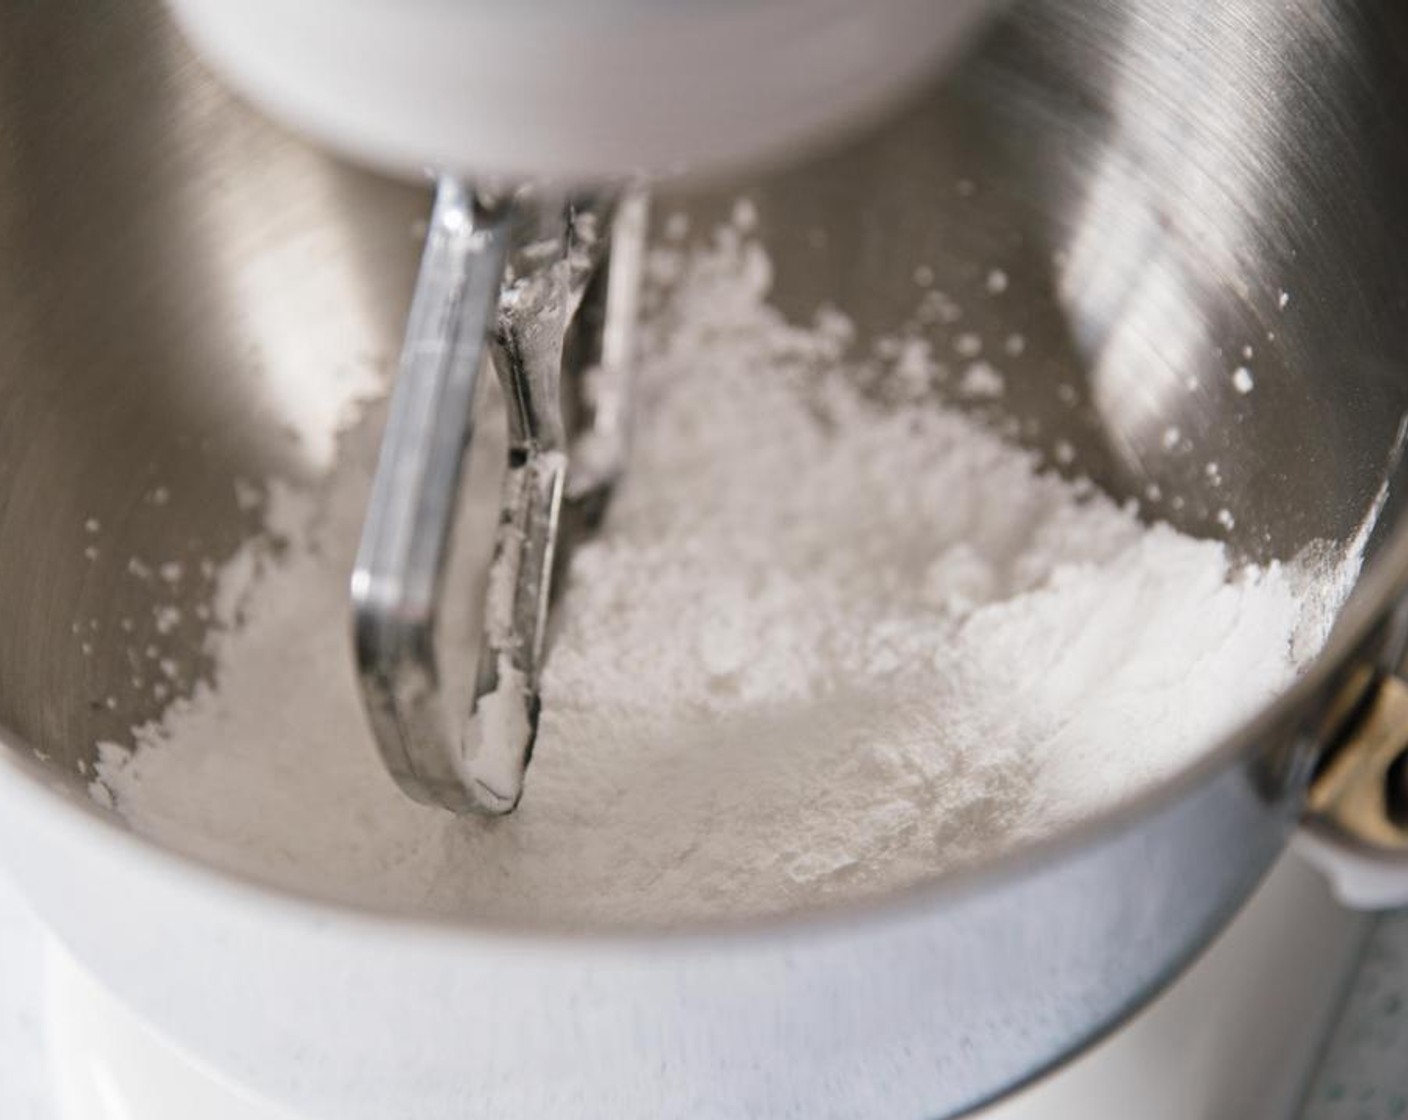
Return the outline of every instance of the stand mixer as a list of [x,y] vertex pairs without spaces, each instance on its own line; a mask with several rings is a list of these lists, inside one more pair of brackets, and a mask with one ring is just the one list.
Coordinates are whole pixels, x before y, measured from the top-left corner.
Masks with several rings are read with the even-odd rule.
[[[638,0],[587,10],[568,2],[527,6],[491,2],[311,5],[265,0],[234,6],[215,0],[175,0],[173,7],[195,43],[255,102],[336,149],[402,174],[436,167],[439,180],[386,433],[352,586],[356,650],[364,699],[384,762],[403,790],[417,800],[458,812],[507,813],[518,804],[540,717],[538,688],[563,505],[581,523],[598,518],[624,460],[629,386],[629,332],[645,223],[644,192],[628,185],[663,175],[707,174],[772,157],[830,134],[883,108],[955,50],[991,2],[890,0],[876,4],[779,0],[680,9]],[[488,348],[510,407],[510,448],[471,712],[466,725],[444,702],[434,633],[479,367]],[[562,383],[579,398],[577,431],[569,436]]]
[[[1390,106],[1408,102],[1408,21],[1392,0],[1356,0],[1331,12],[1311,1],[1028,0],[915,107],[829,155],[746,182],[761,242],[777,264],[772,303],[789,320],[840,306],[865,340],[892,331],[923,264],[999,337],[1020,329],[1027,351],[1004,365],[1009,414],[1070,441],[1097,485],[1120,497],[1160,486],[1171,525],[1271,561],[1354,533],[1390,475],[1388,499],[1340,628],[1307,674],[1183,773],[1039,846],[869,902],[662,931],[615,925],[581,930],[376,904],[235,869],[207,851],[136,829],[90,795],[96,748],[163,714],[168,702],[130,688],[129,645],[172,660],[171,703],[212,685],[209,560],[222,568],[275,531],[240,495],[318,483],[328,462],[287,432],[318,380],[320,417],[345,400],[339,372],[394,365],[425,215],[424,193],[329,158],[329,147],[406,176],[437,168],[443,180],[395,404],[411,486],[385,474],[358,593],[373,608],[406,603],[405,624],[375,618],[361,649],[398,725],[382,744],[423,796],[463,809],[508,807],[526,739],[553,505],[588,524],[620,461],[622,370],[639,181],[769,159],[870,113],[949,50],[937,25],[956,5],[854,7],[844,50],[825,52],[826,3],[713,9],[716,47],[736,28],[737,67],[687,67],[681,25],[552,7],[489,16],[475,6],[347,4],[176,4],[190,38],[233,85],[297,127],[293,136],[240,106],[195,62],[156,4],[5,4],[0,58],[0,565],[0,858],[4,871],[84,976],[201,1066],[298,1115],[355,1120],[481,1116],[955,1116],[1033,1079],[1126,1020],[1222,930],[1295,835],[1334,836],[1402,887],[1402,840],[1384,780],[1360,786],[1386,813],[1378,846],[1354,837],[1353,772],[1398,775],[1408,549],[1398,424],[1407,407],[1407,129]],[[434,712],[427,648],[416,644],[435,608],[437,564],[481,347],[527,395],[517,413],[526,496],[503,502],[531,556],[504,562],[479,715],[510,748],[501,756],[463,751],[464,709]],[[642,129],[652,146],[631,152],[613,130],[572,145],[598,94],[644,116],[661,98],[641,84],[646,60],[681,80],[679,124]],[[571,126],[537,132],[510,115],[529,40],[541,62],[581,48],[597,70],[531,106],[562,105]],[[493,111],[422,114],[454,81],[472,83]],[[364,426],[338,452],[339,477],[370,478]],[[1229,377],[1246,341],[1257,348],[1255,409]],[[132,576],[132,559],[184,562],[180,583]],[[738,109],[750,79],[773,91],[775,115]],[[1206,459],[1223,467],[1215,507],[1200,509]],[[999,265],[1013,281],[1000,301],[981,295],[982,277]],[[739,193],[687,205],[698,230]],[[461,10],[477,20],[476,38],[444,30]],[[1294,1017],[1275,1001],[1258,1039]],[[1303,928],[1299,912],[1271,914],[1275,931]],[[556,374],[565,400],[560,414],[541,391]],[[159,632],[156,607],[180,610],[175,630]],[[1199,457],[1164,448],[1173,425]],[[395,113],[377,99],[428,93]]]

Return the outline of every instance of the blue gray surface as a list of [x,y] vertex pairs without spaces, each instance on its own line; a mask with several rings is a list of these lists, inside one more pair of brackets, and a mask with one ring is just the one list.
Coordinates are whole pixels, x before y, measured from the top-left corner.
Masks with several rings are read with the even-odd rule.
[[1381,918],[1367,946],[1338,1025],[1308,1094],[1301,1120],[1402,1120],[1408,1116],[1408,912]]

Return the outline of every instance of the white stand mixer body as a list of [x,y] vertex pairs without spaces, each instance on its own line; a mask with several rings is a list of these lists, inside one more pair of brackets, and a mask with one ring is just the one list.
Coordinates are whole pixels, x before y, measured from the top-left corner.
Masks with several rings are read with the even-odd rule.
[[588,5],[571,0],[265,0],[169,0],[188,35],[223,76],[271,115],[352,158],[402,175],[430,167],[479,179],[538,177],[587,182],[632,175],[706,174],[777,157],[881,111],[954,52],[995,0],[717,0],[701,3],[620,0]]

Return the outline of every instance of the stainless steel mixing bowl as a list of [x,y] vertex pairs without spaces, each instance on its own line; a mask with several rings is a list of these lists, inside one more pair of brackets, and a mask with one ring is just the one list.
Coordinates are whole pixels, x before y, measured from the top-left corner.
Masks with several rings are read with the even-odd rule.
[[[340,405],[366,371],[384,374],[397,351],[428,193],[343,166],[236,105],[193,60],[152,3],[0,2],[0,620],[0,856],[64,943],[136,1008],[208,1062],[313,1115],[369,1117],[413,1075],[418,1115],[950,1115],[1026,1080],[1112,1025],[1170,978],[1229,919],[1303,818],[1310,781],[1378,750],[1372,842],[1394,844],[1404,809],[1394,735],[1365,736],[1392,709],[1398,656],[1408,548],[1395,439],[1408,402],[1408,10],[1390,0],[1209,0],[1040,0],[1019,6],[961,71],[874,133],[798,168],[679,203],[705,223],[740,189],[754,198],[777,269],[776,302],[800,316],[829,301],[855,314],[864,338],[896,328],[914,305],[916,267],[966,304],[987,336],[1020,331],[1027,348],[1003,361],[1019,436],[1046,450],[1071,440],[1085,469],[1116,494],[1162,493],[1147,512],[1265,559],[1354,533],[1386,479],[1394,484],[1369,546],[1370,564],[1324,657],[1285,698],[1168,785],[1036,851],[864,908],[684,935],[558,934],[378,915],[240,880],[136,838],[85,794],[97,741],[131,742],[130,729],[213,673],[203,653],[211,569],[263,527],[246,498],[275,480],[312,481],[321,448],[286,429]],[[179,625],[158,627],[143,564],[181,561]],[[171,666],[168,698],[130,687],[150,648]],[[1256,393],[1240,395],[1229,374],[1254,347]],[[365,469],[371,440],[346,448],[339,470]],[[1010,278],[1002,301],[978,298],[992,269]]]

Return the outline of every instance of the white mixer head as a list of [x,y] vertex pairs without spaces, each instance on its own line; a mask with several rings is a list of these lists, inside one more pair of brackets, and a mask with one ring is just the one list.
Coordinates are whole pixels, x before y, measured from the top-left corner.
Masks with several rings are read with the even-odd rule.
[[876,113],[949,56],[996,0],[602,0],[240,0],[169,0],[190,38],[226,78],[266,111],[332,148],[396,174],[421,174],[426,167],[474,178],[543,178],[587,182],[640,174],[709,173],[769,158]]

